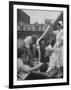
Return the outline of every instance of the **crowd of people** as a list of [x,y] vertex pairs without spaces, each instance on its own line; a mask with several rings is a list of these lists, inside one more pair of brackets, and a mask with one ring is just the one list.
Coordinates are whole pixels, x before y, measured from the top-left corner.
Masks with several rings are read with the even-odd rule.
[[[33,79],[40,79],[44,78],[43,79],[51,77],[49,78],[62,78],[63,76],[63,25],[62,21],[60,21],[55,25],[56,29],[54,30],[53,31],[53,27],[51,31],[49,29],[48,33],[49,32],[55,35],[56,37],[56,38],[55,42],[48,40],[48,42],[47,44],[47,40],[43,39],[45,38],[43,36],[40,40],[38,36],[34,35],[28,36],[23,40],[23,44],[22,44],[21,48],[18,48],[18,52],[17,57],[18,57],[17,64],[17,77],[23,79],[29,80],[30,78],[30,80]],[[52,26],[50,23],[51,28]],[[46,36],[47,38],[47,35]],[[38,73],[35,73],[36,72]]]

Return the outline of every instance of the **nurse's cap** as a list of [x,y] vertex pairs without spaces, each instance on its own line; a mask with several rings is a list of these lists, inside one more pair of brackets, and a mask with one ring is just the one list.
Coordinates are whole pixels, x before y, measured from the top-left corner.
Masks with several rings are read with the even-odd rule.
[[57,22],[62,26],[63,26],[63,22],[61,21]]

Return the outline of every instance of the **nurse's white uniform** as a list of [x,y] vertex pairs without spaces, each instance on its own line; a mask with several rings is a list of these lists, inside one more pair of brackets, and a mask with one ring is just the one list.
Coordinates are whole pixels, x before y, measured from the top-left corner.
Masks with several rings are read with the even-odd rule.
[[54,69],[54,67],[58,67],[58,68],[62,66],[63,66],[63,30],[59,30],[61,31],[55,31],[56,37],[56,42],[53,48],[54,51],[52,53],[50,57],[49,67],[47,71],[48,72],[52,69]]

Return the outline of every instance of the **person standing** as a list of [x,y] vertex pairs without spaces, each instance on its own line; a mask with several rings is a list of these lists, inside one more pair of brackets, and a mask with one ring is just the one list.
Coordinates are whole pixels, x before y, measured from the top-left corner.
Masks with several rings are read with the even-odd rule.
[[53,51],[50,56],[49,68],[48,68],[47,72],[48,72],[55,68],[55,67],[61,69],[59,68],[63,67],[63,24],[62,26],[61,21],[60,21],[56,24],[57,30],[52,32],[54,33],[53,34],[57,35],[56,36],[56,42],[54,46],[52,47],[54,48],[50,48],[52,49],[48,51],[52,51],[51,50]]

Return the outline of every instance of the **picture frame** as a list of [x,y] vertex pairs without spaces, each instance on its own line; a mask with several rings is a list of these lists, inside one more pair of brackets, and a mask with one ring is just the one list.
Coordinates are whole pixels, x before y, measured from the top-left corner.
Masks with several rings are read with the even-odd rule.
[[[40,3],[28,2],[24,2],[10,1],[9,4],[9,86],[10,90],[12,88],[24,88],[33,87],[37,87],[52,86],[56,86],[69,85],[69,5],[63,4],[58,4],[44,3]],[[42,80],[32,80],[28,82],[29,81],[26,81],[24,80],[21,84],[21,81],[17,81],[18,80],[14,78],[18,76],[14,76],[15,71],[17,73],[16,69],[14,65],[16,62],[14,62],[15,60],[14,56],[15,57],[17,55],[17,51],[16,50],[14,51],[15,48],[17,48],[17,42],[15,43],[16,40],[18,36],[17,35],[17,9],[27,9],[25,8],[30,9],[34,9],[32,10],[36,9],[35,10],[40,8],[40,10],[54,10],[52,9],[53,7],[55,11],[56,10],[60,9],[61,11],[61,9],[65,11],[62,12],[64,13],[63,16],[64,21],[65,25],[64,23],[64,28],[66,32],[65,36],[66,35],[65,39],[66,37],[65,41],[66,39],[66,48],[65,46],[66,53],[64,54],[66,54],[65,58],[66,56],[66,60],[65,64],[66,64],[64,71],[66,69],[65,73],[63,74],[65,74],[64,78],[65,76],[65,81],[61,80],[63,81],[59,81],[57,80],[58,82],[55,81],[56,82],[52,82],[55,80],[52,79],[53,81],[49,83],[47,82],[50,82],[44,79],[44,83]],[[16,81],[19,82],[18,84],[15,83]],[[27,84],[26,82],[27,82],[29,83]],[[41,82],[43,83],[40,83]]]

